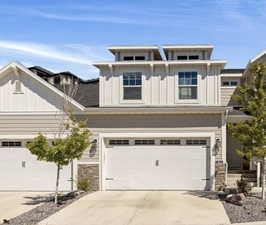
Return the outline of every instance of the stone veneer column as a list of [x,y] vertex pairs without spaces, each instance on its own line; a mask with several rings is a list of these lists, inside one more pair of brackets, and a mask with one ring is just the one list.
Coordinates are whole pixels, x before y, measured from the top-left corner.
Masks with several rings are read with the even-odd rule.
[[97,164],[79,164],[78,167],[78,180],[88,179],[90,182],[90,189],[94,191],[100,190],[99,189],[99,165]]
[[215,164],[215,190],[217,191],[221,190],[221,188],[225,187],[225,181],[226,171],[226,167],[224,163],[222,162],[224,161],[216,161]]

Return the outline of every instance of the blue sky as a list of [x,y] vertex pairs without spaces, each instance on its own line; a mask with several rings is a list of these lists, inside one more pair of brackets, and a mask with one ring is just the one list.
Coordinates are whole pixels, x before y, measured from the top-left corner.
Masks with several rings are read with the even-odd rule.
[[91,61],[112,60],[112,55],[105,49],[107,45],[132,44],[149,45],[154,44],[158,45],[169,44],[213,44],[215,48],[213,58],[218,59],[226,59],[228,63],[227,68],[245,67],[249,59],[266,49],[266,0],[166,0],[162,1],[142,0],[127,1],[122,0],[26,0],[0,0],[0,13],[1,17],[0,24],[1,29],[0,36],[0,67],[11,61],[16,60],[28,66],[39,65],[56,72],[63,71],[70,71],[86,79],[97,77],[98,71],[91,65]]

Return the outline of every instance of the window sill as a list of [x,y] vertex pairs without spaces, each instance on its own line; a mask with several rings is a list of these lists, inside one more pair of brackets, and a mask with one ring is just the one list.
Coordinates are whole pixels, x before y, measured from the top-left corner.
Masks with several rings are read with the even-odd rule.
[[123,104],[144,104],[144,100],[122,100],[124,99],[120,100],[120,103]]
[[221,86],[221,88],[226,89],[234,89],[238,87],[239,86]]
[[199,104],[200,102],[198,99],[194,100],[182,100],[176,99],[175,102],[177,104]]

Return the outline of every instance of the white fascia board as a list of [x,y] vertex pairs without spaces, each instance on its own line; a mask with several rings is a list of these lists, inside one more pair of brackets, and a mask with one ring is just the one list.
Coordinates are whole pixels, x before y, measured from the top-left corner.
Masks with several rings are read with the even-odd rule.
[[43,85],[47,87],[56,93],[63,98],[65,98],[66,96],[67,101],[74,105],[81,110],[83,110],[86,108],[77,102],[72,98],[66,95],[61,91],[49,83],[44,80],[34,73],[27,68],[23,65],[20,63],[15,61],[8,64],[0,70],[0,74],[5,72],[6,71],[11,68],[18,68],[35,79],[36,80],[43,84]]
[[211,50],[215,47],[212,45],[165,45],[161,47],[166,50],[171,49],[171,50],[176,49],[196,49],[194,50],[201,49],[207,49]]
[[251,59],[250,62],[251,63],[253,63],[264,55],[266,54],[266,50],[263,51],[259,54]]
[[224,74],[222,72],[221,77],[233,77],[231,78],[236,77],[238,78],[243,76],[243,73],[234,73],[228,74],[230,73],[226,74],[228,73]]
[[129,46],[131,45],[127,46],[126,45],[124,46],[109,46],[107,49],[112,52],[112,51],[121,50],[159,50],[159,46],[154,45],[140,46]]
[[110,61],[96,62],[92,63],[92,64],[97,67],[98,66],[119,65],[152,65],[150,64],[157,65],[198,65],[219,64],[224,65],[228,62],[224,60],[183,60],[185,61],[177,60],[171,60],[167,61],[130,61],[132,62],[120,61],[116,62]]

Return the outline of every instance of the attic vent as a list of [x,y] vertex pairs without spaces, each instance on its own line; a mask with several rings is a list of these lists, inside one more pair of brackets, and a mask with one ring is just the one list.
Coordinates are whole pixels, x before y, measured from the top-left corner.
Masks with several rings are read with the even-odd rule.
[[16,80],[14,84],[15,86],[15,88],[14,93],[17,94],[21,94],[22,93],[21,82],[20,80]]

